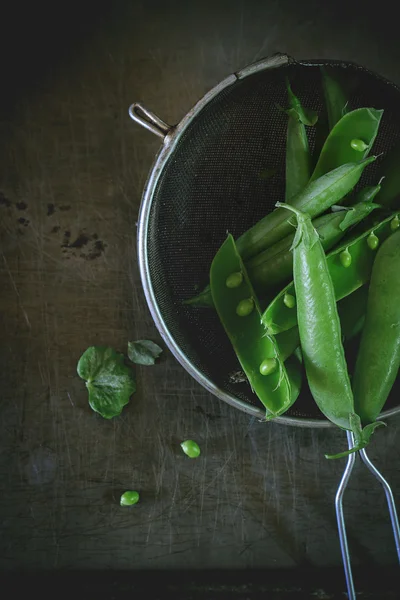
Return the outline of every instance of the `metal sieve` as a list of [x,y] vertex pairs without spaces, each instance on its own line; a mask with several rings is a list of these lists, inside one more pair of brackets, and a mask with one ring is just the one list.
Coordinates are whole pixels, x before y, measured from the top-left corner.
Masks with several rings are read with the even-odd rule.
[[[262,419],[265,411],[247,383],[234,383],[230,375],[240,368],[236,357],[214,311],[186,306],[183,301],[195,295],[208,281],[209,268],[213,257],[229,230],[236,238],[272,209],[277,201],[284,198],[285,174],[285,152],[287,117],[276,106],[286,106],[285,76],[289,77],[294,90],[307,107],[320,111],[323,105],[319,66],[340,71],[341,78],[350,92],[349,102],[352,107],[371,106],[385,110],[374,151],[375,155],[387,151],[400,136],[400,90],[390,82],[360,66],[350,63],[323,60],[295,61],[285,55],[279,54],[248,66],[226,78],[203,97],[176,126],[170,126],[140,104],[135,102],[128,111],[133,119],[163,139],[163,143],[152,168],[144,190],[138,225],[138,252],[141,277],[150,311],[164,341],[181,364],[199,383],[216,396],[235,407]],[[294,406],[283,416],[276,419],[280,423],[310,427],[328,427],[332,425],[320,412],[307,391],[303,391]],[[376,183],[376,173],[379,165],[377,160],[364,174],[361,184]],[[393,393],[382,417],[387,417],[400,411]],[[314,130],[310,128],[310,147],[315,145]]]

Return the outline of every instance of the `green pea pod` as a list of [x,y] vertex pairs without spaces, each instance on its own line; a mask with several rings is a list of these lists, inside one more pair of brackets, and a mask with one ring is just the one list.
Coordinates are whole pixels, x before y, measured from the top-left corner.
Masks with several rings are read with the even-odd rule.
[[397,231],[383,243],[377,253],[373,267],[369,289],[365,322],[362,335],[354,373],[353,386],[356,409],[363,423],[373,423],[379,415],[384,405],[398,373],[400,365],[400,231]]
[[[343,341],[349,342],[360,333],[364,324],[368,292],[367,286],[363,286],[352,294],[338,302],[337,305],[341,326]],[[300,344],[299,328],[296,326],[274,336],[277,343],[281,360],[285,361],[293,354]]]
[[317,163],[323,146],[328,136],[329,132],[328,119],[326,113],[322,112],[315,126],[315,134],[314,147],[312,151],[312,171],[313,171]]
[[[381,189],[381,182],[374,186],[367,186],[360,191],[356,196],[357,203],[355,204],[352,202],[350,207],[347,211],[344,218],[339,227],[344,231],[353,226],[356,225],[369,215],[375,208],[381,208],[381,203],[373,204],[373,201],[379,193]],[[365,209],[361,209],[363,205]]]
[[[259,294],[263,294],[291,278],[292,274],[293,256],[290,250],[295,234],[293,233],[283,239],[246,262],[246,267],[252,283]],[[349,227],[356,225],[380,205],[363,201],[358,203],[351,208],[324,215],[313,220],[313,224],[320,236],[324,250],[328,251],[341,241]],[[375,185],[376,195],[381,187]]]
[[[382,243],[392,232],[391,221],[396,217],[392,215],[377,225],[352,240],[348,240],[346,244],[334,250],[327,256],[328,266],[332,279],[337,301],[353,292],[367,282],[370,278],[372,267],[376,254],[376,250],[372,250],[368,244],[368,238],[373,233]],[[271,302],[262,315],[262,320],[270,334],[276,334],[291,328],[297,324],[296,310],[288,308],[285,303],[285,296],[289,295],[296,296],[293,281],[283,289]],[[351,263],[347,268],[343,267],[340,257],[341,252],[347,248],[352,258]]]
[[343,89],[338,80],[332,76],[332,69],[328,69],[324,67],[321,67],[322,85],[328,117],[329,129],[333,129],[336,124],[346,113],[347,99]]
[[309,126],[313,126],[317,123],[318,119],[317,113],[313,110],[305,108],[302,104],[298,97],[294,94],[292,90],[288,79],[286,79],[286,83],[288,95],[288,99],[290,108],[287,112],[294,115],[295,114],[299,121],[305,125]]
[[[290,385],[291,390],[290,391],[291,395],[290,406],[292,406],[299,396],[301,389],[303,373],[302,362],[302,355],[298,347],[293,354],[287,359],[284,365],[288,378]],[[267,412],[266,420],[271,420],[271,416],[269,417]],[[284,411],[283,411],[278,414],[282,415]]]
[[304,188],[307,184],[311,175],[311,167],[309,145],[306,130],[304,125],[298,118],[296,113],[291,114],[289,110],[289,117],[287,129],[286,160],[286,180],[285,197],[288,201]]
[[400,204],[400,142],[388,152],[381,164],[379,171],[380,176],[383,178],[381,186],[382,188],[379,197],[379,203],[388,208],[399,208]]
[[298,327],[294,327],[291,329],[274,336],[278,347],[279,353],[281,360],[285,362],[293,354],[300,344],[300,340],[299,336]]
[[287,90],[290,109],[286,111],[289,117],[287,129],[286,158],[286,188],[285,197],[287,202],[306,186],[311,176],[311,159],[308,139],[306,131],[305,125],[311,126],[315,124],[318,118],[316,112],[305,109],[298,98],[292,91],[289,81],[287,81]]
[[[382,179],[380,177],[379,183],[374,186],[367,186],[363,188],[358,192],[347,197],[342,199],[339,209],[342,208],[346,208],[349,203],[353,209],[355,204],[356,203],[363,202],[368,203],[373,201],[381,191]],[[353,217],[350,215],[357,213],[352,213],[349,211],[347,216],[347,220],[343,222],[343,226],[346,228],[348,221]],[[381,208],[382,206],[379,202],[374,206],[377,208]],[[332,209],[333,211],[337,208],[333,205]],[[355,224],[359,221],[357,220],[354,224]]]
[[[367,156],[377,135],[383,111],[370,108],[361,108],[350,112],[343,116],[332,129],[325,142],[310,180],[311,182],[316,180],[325,174],[345,164],[357,161]],[[367,145],[365,150],[361,152],[354,149],[350,143],[355,139],[361,140]]]
[[[285,412],[293,403],[297,397],[299,390],[296,378],[292,384],[274,337],[267,334],[264,327],[261,323],[260,311],[256,297],[239,254],[238,254],[233,237],[229,235],[215,256],[210,269],[210,284],[214,304],[221,322],[229,338],[252,388],[266,409],[268,419],[275,417]],[[243,281],[238,287],[228,288],[225,283],[232,273],[242,273]],[[252,304],[252,310],[243,316],[238,315],[238,307],[250,300]],[[269,374],[262,374],[261,366],[266,366]],[[276,367],[271,369],[271,365]]]
[[[335,169],[308,184],[301,192],[291,199],[291,205],[299,210],[307,212],[312,218],[321,214],[344,197],[357,183],[366,167],[377,158],[372,156],[361,161],[345,164]],[[237,248],[242,258],[246,260],[268,248],[292,232],[291,218],[284,209],[279,208],[271,212],[243,234],[236,242]]]
[[[291,234],[246,262],[246,266],[251,281],[258,293],[264,294],[289,280],[292,275],[293,258],[290,250],[294,237],[294,233]],[[347,229],[358,223],[379,206],[372,201],[380,189],[379,185],[365,187],[357,196],[359,202],[349,209],[345,209],[316,218],[313,222],[321,238],[325,251],[330,250],[341,240]],[[213,303],[210,289],[208,285],[200,294],[186,301],[185,304],[201,307],[213,307]]]
[[361,332],[364,325],[368,293],[368,285],[364,285],[338,302],[337,304],[341,325],[343,341],[349,342]]
[[309,386],[314,399],[323,414],[336,425],[353,432],[357,441],[356,446],[339,455],[344,457],[351,452],[355,452],[366,445],[371,434],[364,438],[359,419],[354,419],[354,401],[342,342],[340,322],[338,314],[335,293],[325,254],[317,232],[313,226],[310,216],[289,206],[278,203],[278,206],[289,209],[296,214],[298,224],[293,245],[293,270],[297,301],[297,310],[302,353]]

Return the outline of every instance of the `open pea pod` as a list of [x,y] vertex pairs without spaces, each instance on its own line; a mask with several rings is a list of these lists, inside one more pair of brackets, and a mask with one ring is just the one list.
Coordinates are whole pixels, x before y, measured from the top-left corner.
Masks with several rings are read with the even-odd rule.
[[226,240],[216,254],[210,268],[210,282],[213,301],[221,322],[231,342],[236,354],[253,390],[266,409],[266,418],[270,419],[282,414],[291,406],[296,399],[300,390],[301,370],[294,357],[290,359],[288,370],[281,357],[278,345],[274,337],[267,333],[261,321],[261,314],[255,294],[232,236],[228,235]]
[[344,115],[331,130],[323,146],[318,160],[314,170],[311,176],[310,183],[332,170],[337,168],[347,163],[354,162],[366,157],[371,149],[377,135],[383,111],[372,108],[359,108]]
[[[336,301],[347,296],[369,281],[377,247],[384,240],[395,230],[399,227],[399,215],[395,213],[372,228],[331,252],[327,257],[328,267],[334,286]],[[294,286],[292,281],[271,302],[262,315],[262,321],[270,334],[276,334],[287,330],[297,325],[297,316]]]
[[294,328],[285,331],[275,336],[274,337],[278,347],[279,353],[280,358],[285,362],[295,351],[300,345],[300,341],[298,327],[292,327]]

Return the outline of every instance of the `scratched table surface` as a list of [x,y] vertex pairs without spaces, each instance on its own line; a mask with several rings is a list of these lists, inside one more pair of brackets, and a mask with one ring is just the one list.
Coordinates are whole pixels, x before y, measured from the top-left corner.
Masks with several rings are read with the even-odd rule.
[[[28,13],[22,26],[14,9],[2,41],[14,58],[3,58],[3,83],[0,96],[1,343],[0,480],[0,570],[90,570],[253,569],[339,567],[341,563],[333,500],[344,462],[324,460],[324,450],[342,447],[345,438],[339,430],[319,431],[264,424],[218,401],[193,380],[166,349],[156,367],[137,367],[137,392],[119,418],[104,420],[89,409],[84,382],[76,375],[76,363],[89,345],[109,345],[124,353],[129,340],[148,338],[161,342],[144,300],[137,264],[136,229],[141,193],[160,140],[128,119],[128,106],[140,100],[169,123],[177,123],[205,92],[228,74],[257,59],[281,50],[299,58],[339,58],[358,62],[400,84],[400,49],[388,17],[352,7],[343,17],[344,4],[321,11],[316,3],[271,2],[116,2],[112,8],[69,10],[62,27],[54,9]],[[345,497],[348,536],[354,565],[370,567],[395,565],[396,557],[384,496],[378,485],[364,469],[357,468]],[[391,483],[395,497],[400,498],[400,418],[392,418],[387,429],[376,433],[369,453]],[[203,451],[195,462],[184,456],[178,444],[185,438],[196,438]],[[119,506],[119,494],[128,488],[140,491],[141,502],[130,510]]]

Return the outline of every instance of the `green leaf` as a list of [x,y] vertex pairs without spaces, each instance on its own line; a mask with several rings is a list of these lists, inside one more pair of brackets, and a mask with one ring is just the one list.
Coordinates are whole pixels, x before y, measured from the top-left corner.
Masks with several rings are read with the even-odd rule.
[[108,347],[96,347],[94,346],[87,349],[81,357],[78,363],[77,368],[78,375],[86,381],[86,386],[89,393],[89,403],[92,409],[102,415],[104,418],[109,419],[120,414],[123,408],[129,401],[131,395],[135,392],[136,388],[135,377],[131,367],[125,365],[123,355]]
[[133,363],[147,366],[154,365],[156,360],[162,352],[162,348],[153,342],[149,340],[139,340],[137,341],[128,343],[128,357]]

